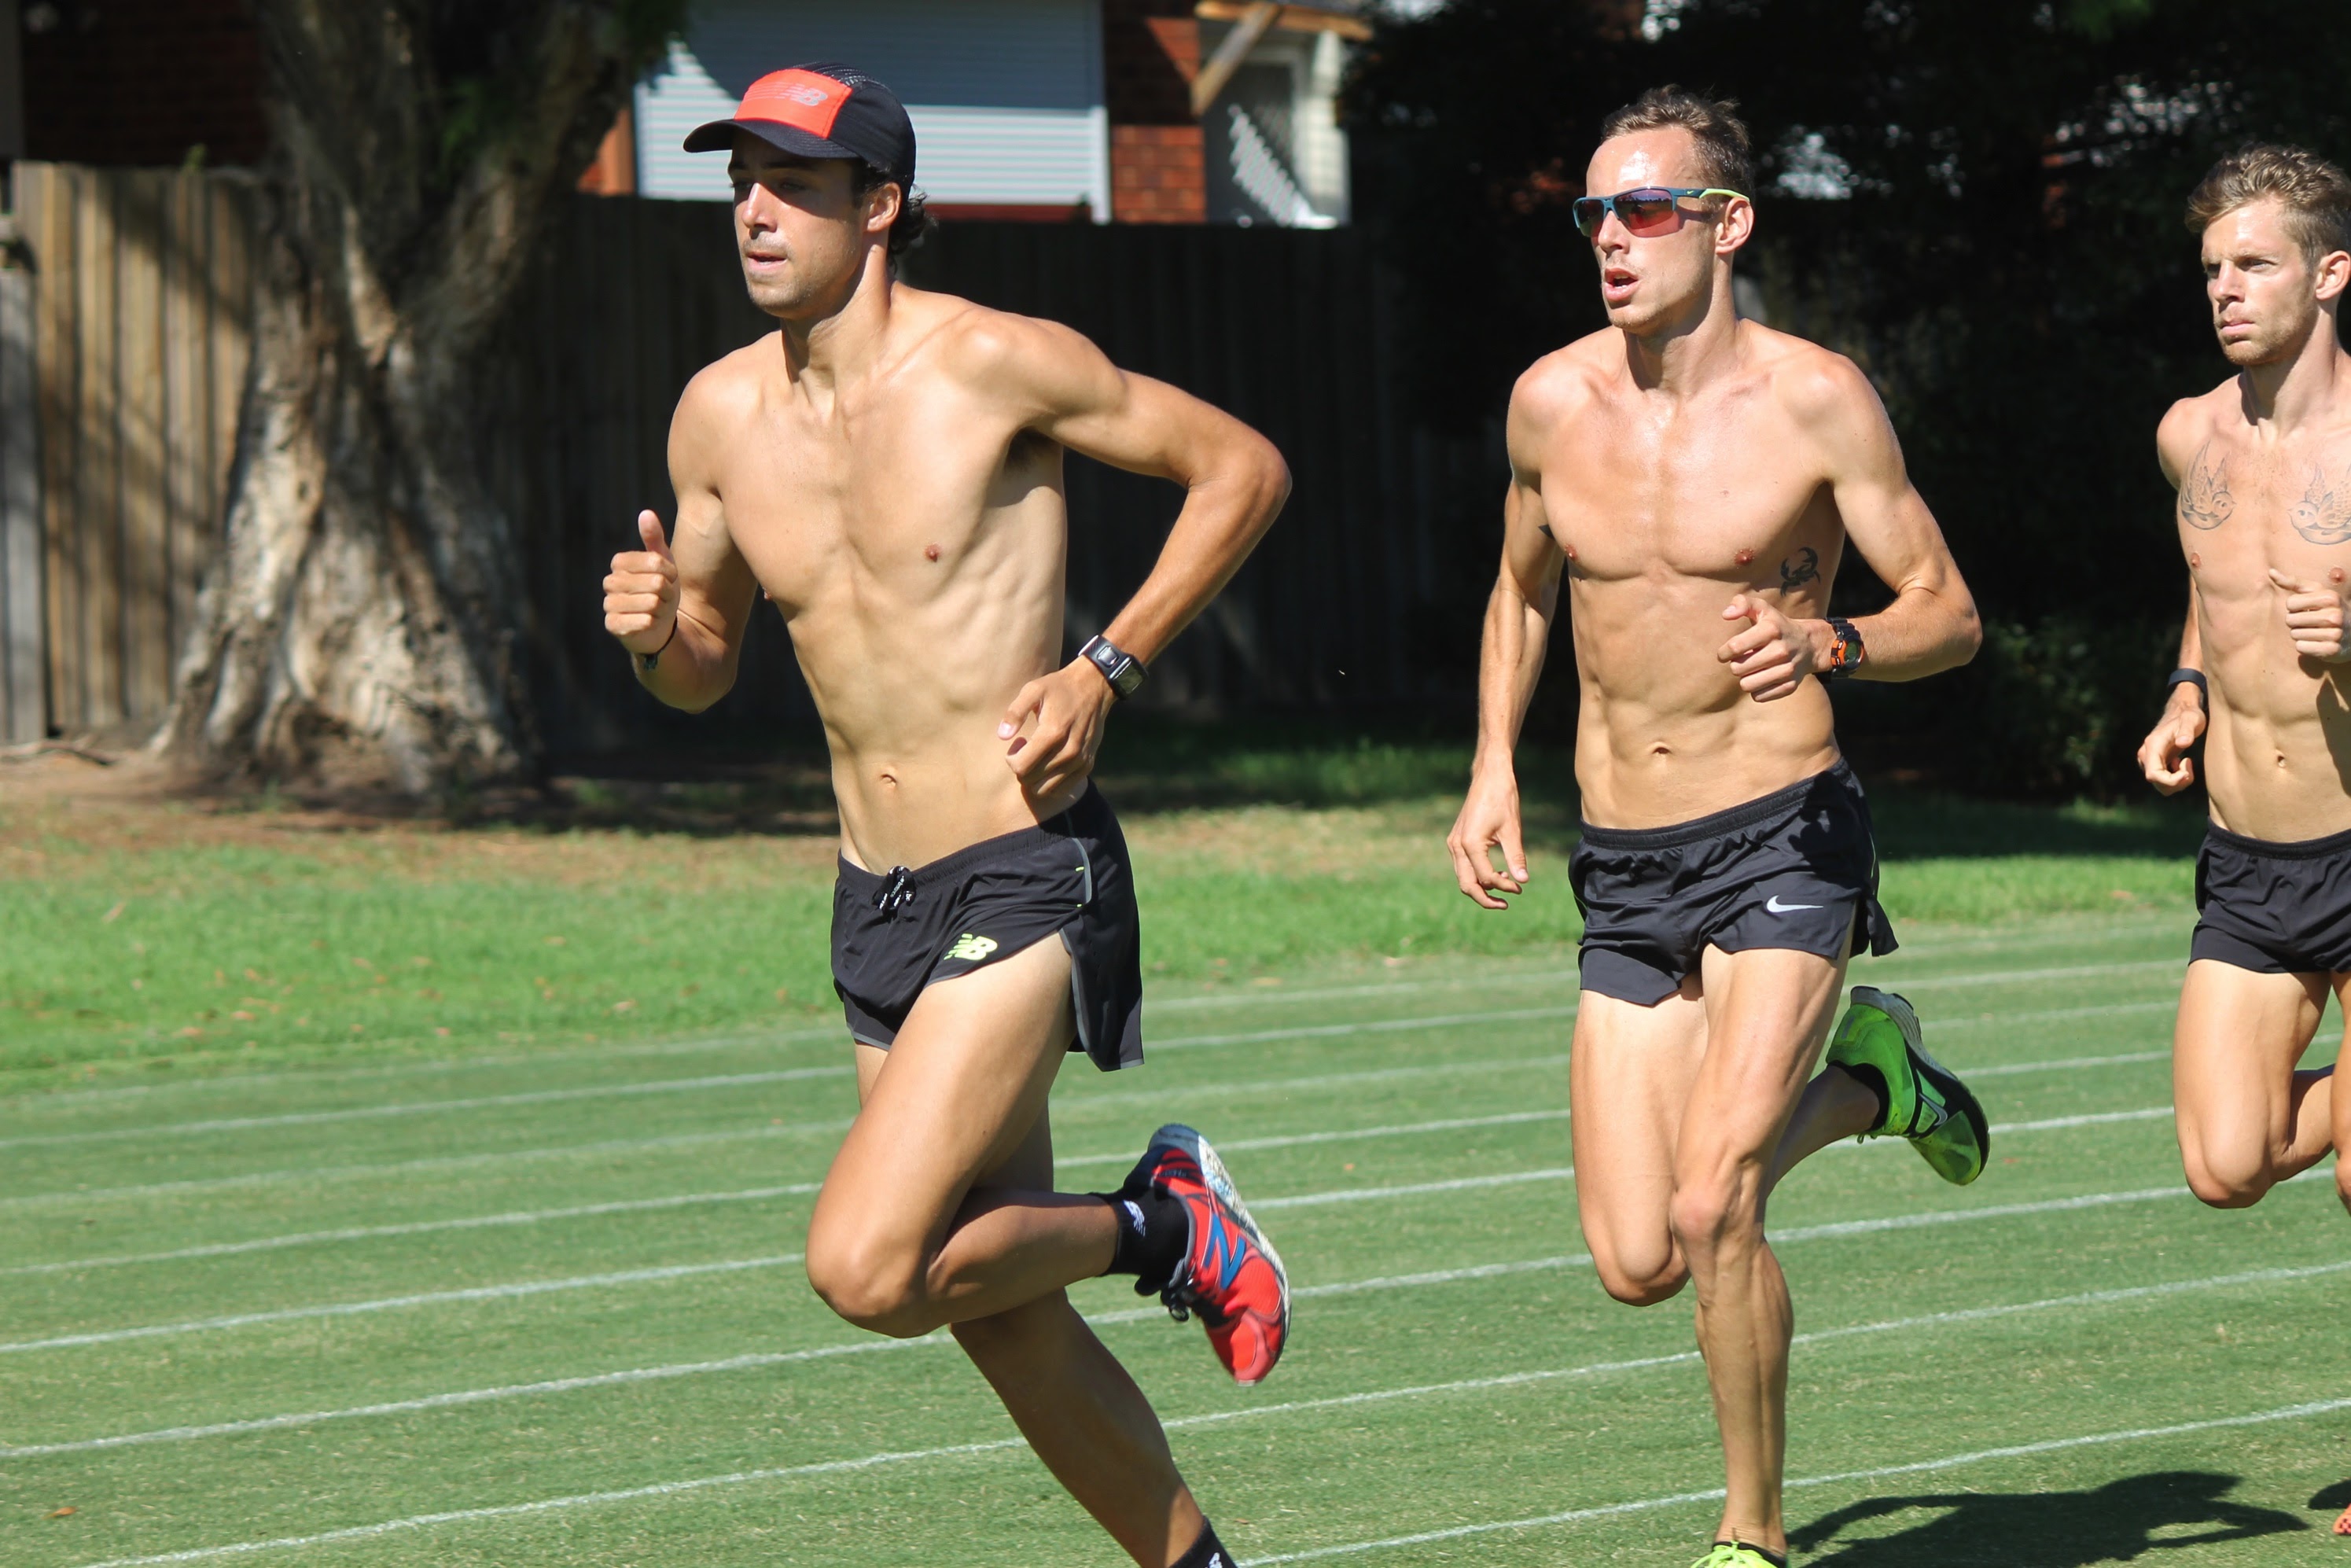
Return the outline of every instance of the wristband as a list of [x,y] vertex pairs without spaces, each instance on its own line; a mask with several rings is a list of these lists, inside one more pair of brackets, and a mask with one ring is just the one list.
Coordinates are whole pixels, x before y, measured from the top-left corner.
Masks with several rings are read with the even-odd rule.
[[1866,651],[1860,633],[1851,622],[1843,618],[1832,616],[1825,619],[1833,636],[1830,666],[1816,673],[1823,681],[1849,677],[1866,657]]
[[2208,681],[2204,674],[2197,670],[2182,667],[2172,672],[2167,681],[2167,700],[2170,692],[2182,684],[2192,685],[2199,690],[2200,705],[2208,711],[2210,704]]
[[1109,684],[1115,697],[1122,700],[1131,696],[1144,685],[1147,673],[1142,662],[1116,647],[1105,637],[1096,634],[1079,649],[1078,656],[1092,664]]
[[671,632],[661,646],[651,652],[638,655],[643,672],[651,673],[657,668],[659,657],[674,640],[681,617],[674,616]]

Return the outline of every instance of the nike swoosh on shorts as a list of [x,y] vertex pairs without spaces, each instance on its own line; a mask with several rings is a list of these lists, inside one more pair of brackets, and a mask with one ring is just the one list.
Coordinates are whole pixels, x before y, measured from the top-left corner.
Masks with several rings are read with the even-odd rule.
[[1778,894],[1774,894],[1768,899],[1765,906],[1768,912],[1777,915],[1806,910],[1813,910],[1824,907],[1821,904],[1782,904]]

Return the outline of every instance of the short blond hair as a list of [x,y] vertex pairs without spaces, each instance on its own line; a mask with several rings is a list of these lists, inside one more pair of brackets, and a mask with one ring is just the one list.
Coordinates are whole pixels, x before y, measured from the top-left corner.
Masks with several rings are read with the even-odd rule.
[[1710,99],[1674,84],[1648,89],[1637,99],[1605,117],[1601,127],[1603,140],[1649,130],[1677,128],[1689,133],[1697,146],[1700,177],[1713,186],[1751,193],[1753,176],[1751,144],[1748,128],[1737,114],[1737,100]]
[[2226,214],[2266,198],[2276,198],[2283,207],[2285,228],[2312,266],[2332,252],[2351,252],[2351,181],[2338,165],[2303,147],[2253,142],[2223,158],[2211,168],[2189,198],[2186,214],[2188,227],[2199,235]]

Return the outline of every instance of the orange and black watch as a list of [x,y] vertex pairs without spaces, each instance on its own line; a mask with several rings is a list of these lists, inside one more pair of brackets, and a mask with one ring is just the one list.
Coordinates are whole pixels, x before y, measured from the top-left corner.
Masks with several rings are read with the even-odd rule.
[[1866,659],[1866,650],[1859,631],[1850,621],[1837,617],[1828,617],[1827,622],[1834,637],[1829,667],[1818,673],[1824,681],[1851,675]]

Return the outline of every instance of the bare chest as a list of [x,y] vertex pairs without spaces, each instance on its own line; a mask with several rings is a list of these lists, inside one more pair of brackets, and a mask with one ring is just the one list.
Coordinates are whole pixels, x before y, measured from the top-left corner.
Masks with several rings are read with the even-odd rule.
[[1547,521],[1574,578],[1605,582],[1667,575],[1802,590],[1834,569],[1837,543],[1834,513],[1808,441],[1788,423],[1750,403],[1684,416],[1655,427],[1625,418],[1587,422],[1562,433],[1544,459],[1542,495]]
[[910,392],[820,417],[798,408],[764,414],[734,443],[720,468],[717,488],[729,535],[761,584],[788,616],[844,595],[878,591],[884,600],[920,601],[953,581],[987,546],[1008,514],[1033,510],[1040,496],[1059,503],[1060,448],[1018,429],[1006,416],[950,390],[941,394]]
[[2183,472],[2175,509],[2184,552],[2199,593],[2225,599],[2267,595],[2272,570],[2315,584],[2345,585],[2351,565],[2351,440],[2306,448],[2268,451],[2216,438],[2199,449]]

